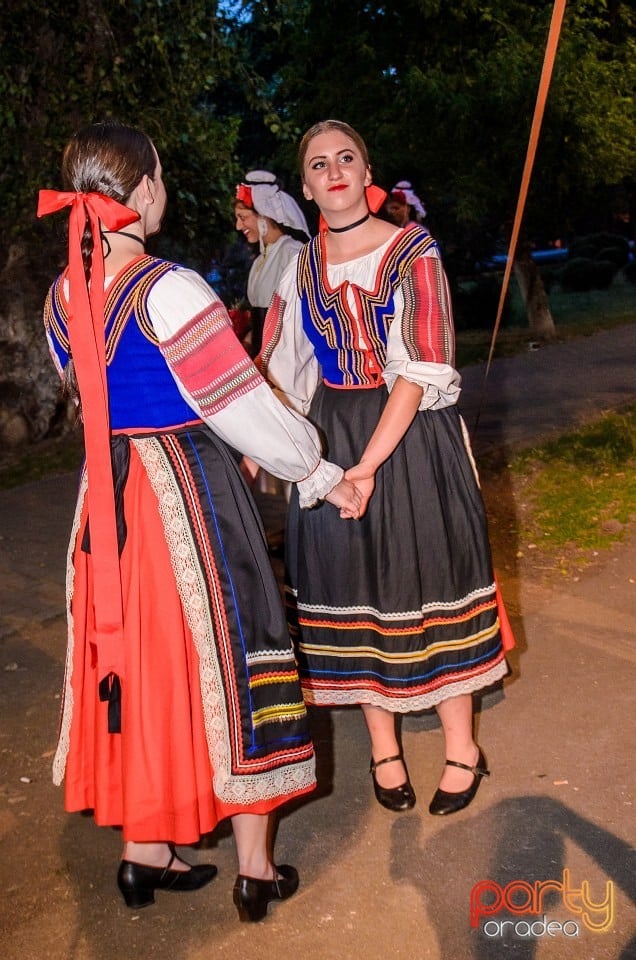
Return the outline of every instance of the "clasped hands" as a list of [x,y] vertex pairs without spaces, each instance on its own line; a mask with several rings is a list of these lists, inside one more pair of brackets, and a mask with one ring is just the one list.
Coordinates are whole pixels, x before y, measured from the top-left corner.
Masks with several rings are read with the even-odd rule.
[[325,499],[340,509],[340,517],[344,519],[361,519],[366,512],[369,501],[373,493],[375,485],[375,468],[363,461],[345,471],[344,477],[330,492]]
[[[345,471],[344,478],[326,495],[325,499],[339,510],[341,519],[359,519],[364,516],[371,496],[375,486],[375,467],[362,461],[358,464]],[[239,465],[244,478],[251,488],[259,471],[258,465],[245,455]]]

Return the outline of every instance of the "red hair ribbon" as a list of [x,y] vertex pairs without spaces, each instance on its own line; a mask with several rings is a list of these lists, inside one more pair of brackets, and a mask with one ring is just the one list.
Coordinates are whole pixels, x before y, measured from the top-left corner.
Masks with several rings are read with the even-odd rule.
[[403,205],[407,205],[407,201],[405,193],[401,190],[396,189],[391,191],[390,195],[390,199],[398,202]]
[[246,206],[254,210],[254,207],[251,188],[243,184],[239,184],[236,189],[236,199],[241,202]]
[[[364,188],[368,207],[371,212],[375,214],[379,211],[388,194],[381,188],[372,184]],[[329,230],[328,225],[321,212],[318,226],[320,234]]]
[[[105,348],[104,287],[104,267],[100,221],[110,230],[116,231],[139,219],[138,213],[103,194],[42,190],[39,194],[37,217],[44,216],[70,206],[69,235],[69,312],[68,335],[82,402],[85,442],[92,559],[94,575],[94,600],[99,680],[114,672],[120,677],[124,674],[122,596],[110,446],[110,430]],[[81,250],[81,242],[87,221],[90,225],[94,245],[90,284],[86,280]]]
[[381,188],[373,184],[371,184],[365,188],[368,207],[372,213],[377,213],[381,208],[388,194]]

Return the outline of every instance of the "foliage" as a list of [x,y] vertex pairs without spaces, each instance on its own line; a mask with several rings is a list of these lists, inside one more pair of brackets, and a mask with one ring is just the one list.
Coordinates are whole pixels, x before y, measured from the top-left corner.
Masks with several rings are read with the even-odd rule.
[[[290,180],[295,174],[295,139],[316,120],[335,115],[357,127],[370,144],[376,181],[388,186],[404,176],[413,182],[426,201],[434,233],[443,238],[447,255],[458,246],[470,249],[474,260],[506,236],[516,202],[553,5],[552,0],[491,0],[486,4],[467,0],[446,5],[439,0],[397,0],[390,4],[365,0],[297,0],[235,3],[241,11],[236,40],[255,71],[265,78],[262,90],[267,99],[268,133],[261,141],[243,127],[241,147],[256,160],[264,157]],[[610,212],[611,196],[633,172],[636,159],[634,141],[636,70],[635,14],[632,5],[614,0],[571,0],[567,7],[526,217],[526,234],[554,239]]]
[[[184,249],[193,260],[209,257],[213,243],[226,234],[229,219],[227,199],[235,179],[236,167],[233,153],[239,121],[216,110],[215,93],[220,78],[234,70],[230,55],[221,40],[214,11],[216,6],[203,0],[64,0],[7,0],[0,23],[3,60],[0,70],[0,172],[2,235],[4,243],[31,237],[37,190],[42,187],[61,187],[59,169],[62,149],[70,134],[82,124],[112,116],[141,127],[151,136],[162,158],[170,199],[162,247]],[[50,226],[39,227],[39,236],[49,238]]]
[[[455,330],[460,331],[470,329],[488,329],[492,327],[497,310],[502,284],[502,275],[490,273],[456,283],[453,292],[453,311]],[[509,315],[509,297],[501,322],[505,323]]]
[[614,257],[608,255],[609,251],[613,252],[618,266],[624,266],[629,260],[629,245],[626,239],[619,235],[600,233],[576,238],[569,245],[569,257],[584,257],[592,259],[613,259]]
[[595,289],[607,289],[618,269],[617,265],[613,261],[591,259],[586,257],[572,257],[565,265],[561,271],[559,277],[562,289],[569,292],[580,292]]
[[[448,261],[460,247],[473,262],[506,237],[517,194],[553,0],[463,0],[447,5],[438,0],[348,0],[229,0],[219,5],[199,0],[7,0],[0,26],[3,60],[0,70],[0,187],[2,191],[3,243],[24,234],[38,187],[57,185],[60,151],[70,132],[83,122],[111,114],[146,128],[160,149],[172,197],[162,246],[174,247],[177,238],[190,258],[207,258],[229,233],[229,200],[240,167],[272,166],[292,192],[299,193],[294,150],[302,131],[317,119],[337,115],[357,126],[371,145],[376,181],[388,186],[403,176],[412,180],[428,206],[433,231],[442,238]],[[633,191],[636,66],[635,13],[631,4],[614,0],[570,0],[567,7],[526,218],[526,233],[549,238],[576,230],[609,208],[617,190]]]

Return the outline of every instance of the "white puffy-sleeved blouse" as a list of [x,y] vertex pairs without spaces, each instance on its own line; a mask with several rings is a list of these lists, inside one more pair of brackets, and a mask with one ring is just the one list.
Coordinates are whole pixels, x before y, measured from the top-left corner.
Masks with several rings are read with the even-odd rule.
[[[280,402],[236,340],[224,307],[212,289],[197,273],[184,268],[178,268],[162,276],[152,287],[147,300],[148,314],[180,393],[189,405],[217,435],[272,474],[298,484],[301,506],[308,507],[325,496],[344,476],[341,468],[322,459],[318,434],[310,423]],[[200,355],[198,366],[205,378],[190,383],[184,364],[175,363],[175,345],[197,342]],[[236,367],[235,383],[225,374],[223,386],[205,382],[206,363],[218,371],[220,350],[227,352],[228,364]],[[225,390],[224,403],[218,403],[219,390]]]
[[340,264],[327,263],[323,235],[313,239],[286,269],[265,322],[264,347],[258,364],[266,377],[295,409],[306,414],[320,380],[340,388],[376,386],[384,382],[390,391],[398,375],[423,387],[419,410],[444,408],[458,402],[461,379],[454,366],[454,336],[450,296],[437,245],[431,236],[417,226],[398,231],[377,249],[361,257]]

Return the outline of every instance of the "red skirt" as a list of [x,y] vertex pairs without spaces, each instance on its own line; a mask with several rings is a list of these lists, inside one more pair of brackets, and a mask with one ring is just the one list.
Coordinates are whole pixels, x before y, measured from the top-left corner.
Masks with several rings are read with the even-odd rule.
[[[65,804],[68,811],[92,809],[98,825],[122,825],[124,840],[194,843],[223,819],[241,813],[266,814],[283,802],[314,787],[304,775],[286,791],[272,791],[271,782],[261,798],[254,792],[236,804],[219,798],[213,788],[214,772],[209,725],[207,731],[201,687],[201,663],[176,580],[174,562],[156,492],[134,444],[130,443],[130,468],[123,496],[127,533],[120,561],[124,616],[124,669],[121,685],[121,734],[108,732],[108,703],[99,701],[96,662],[92,557],[81,548],[87,520],[87,497],[81,508],[72,557],[74,580],[70,610],[71,645],[66,696],[70,701],[65,770]],[[243,605],[259,607],[259,593],[266,592],[265,606],[279,603],[277,587],[269,566],[263,535],[258,564],[254,563],[254,529],[242,530],[219,544],[225,560],[234,552],[230,538],[241,545],[248,535],[245,554],[252,559],[251,583],[242,586]],[[256,511],[227,451],[220,459],[233,484],[232,501],[242,498],[243,522],[251,524]],[[313,758],[308,733],[298,758],[304,766]],[[272,765],[263,749],[259,750],[260,768],[270,772]],[[250,632],[252,622],[246,613],[240,632]],[[244,573],[246,556],[236,558]],[[183,444],[172,439],[174,448],[183,452]],[[271,578],[263,585],[264,565]],[[264,641],[267,647],[272,641],[270,628]],[[290,646],[286,630],[280,644]],[[228,654],[224,651],[224,671],[228,664]],[[270,749],[270,754],[280,755],[281,749]]]

